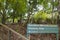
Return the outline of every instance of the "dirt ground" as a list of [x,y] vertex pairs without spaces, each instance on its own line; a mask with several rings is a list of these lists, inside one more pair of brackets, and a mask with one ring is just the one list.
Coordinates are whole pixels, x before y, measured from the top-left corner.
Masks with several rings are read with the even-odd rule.
[[30,38],[32,38],[29,40],[56,40],[56,35],[54,34],[31,34]]

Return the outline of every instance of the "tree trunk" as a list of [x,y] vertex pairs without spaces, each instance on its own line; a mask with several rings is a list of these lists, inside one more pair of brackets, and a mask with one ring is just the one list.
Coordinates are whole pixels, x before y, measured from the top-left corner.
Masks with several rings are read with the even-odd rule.
[[5,24],[6,20],[6,12],[4,7],[2,15],[2,23]]
[[[57,10],[58,8],[58,14],[57,21],[59,28],[60,29],[60,0],[58,0],[59,6],[58,4]],[[59,40],[60,40],[60,30],[59,31]]]
[[13,24],[14,22],[14,17],[13,19]]
[[6,18],[5,12],[2,16],[2,23],[5,24],[6,20],[5,16]]
[[7,0],[4,1],[6,1],[6,5],[4,5],[2,16],[2,23],[5,24],[6,20],[6,10],[8,6],[8,4]]

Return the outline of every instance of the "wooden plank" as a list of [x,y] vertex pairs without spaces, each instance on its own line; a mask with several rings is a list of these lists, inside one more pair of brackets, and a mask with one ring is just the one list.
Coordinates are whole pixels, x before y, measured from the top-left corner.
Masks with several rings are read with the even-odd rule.
[[0,40],[4,40],[1,38],[0,36]]

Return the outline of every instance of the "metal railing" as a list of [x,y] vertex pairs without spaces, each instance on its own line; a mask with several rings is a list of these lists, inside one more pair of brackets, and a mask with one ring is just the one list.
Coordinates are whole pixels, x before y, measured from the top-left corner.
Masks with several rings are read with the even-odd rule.
[[1,23],[0,24],[0,40],[29,40],[29,39],[22,35],[18,33],[12,29],[5,25]]

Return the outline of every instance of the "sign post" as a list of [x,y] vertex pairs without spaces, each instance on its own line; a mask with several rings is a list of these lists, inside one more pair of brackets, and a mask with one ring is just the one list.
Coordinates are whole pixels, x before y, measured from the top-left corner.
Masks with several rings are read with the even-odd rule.
[[47,25],[35,24],[28,24],[27,27],[27,36],[28,38],[30,34],[34,34],[39,33],[41,34],[46,33],[50,34],[48,33],[53,33],[57,35],[56,38],[58,40],[59,39],[58,36],[58,32],[59,30],[57,25]]

